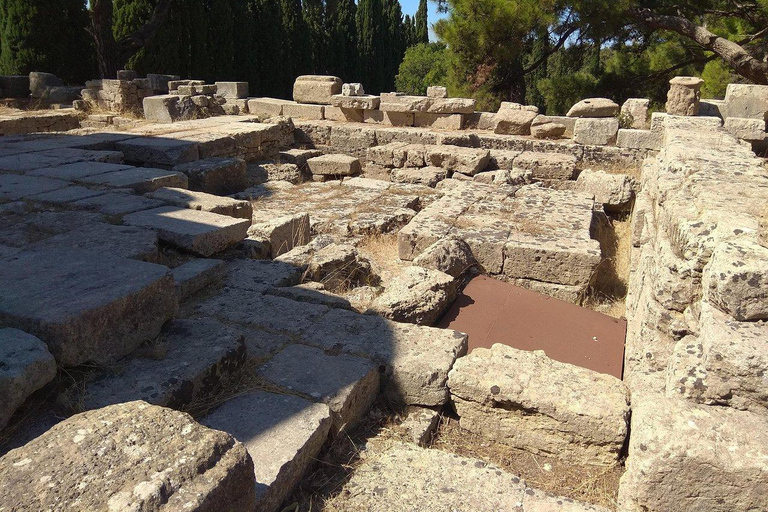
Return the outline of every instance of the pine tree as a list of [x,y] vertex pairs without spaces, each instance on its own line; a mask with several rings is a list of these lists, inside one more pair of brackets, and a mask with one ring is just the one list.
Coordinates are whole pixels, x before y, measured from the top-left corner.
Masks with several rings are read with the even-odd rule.
[[327,54],[329,72],[348,82],[359,81],[358,58],[358,41],[356,23],[357,6],[354,0],[338,0],[333,9],[329,10],[330,2],[326,3],[326,12],[329,19],[329,50]]
[[429,41],[428,14],[427,4],[427,0],[421,0],[415,16],[415,41],[411,44],[428,43]]
[[26,74],[32,71],[43,71],[53,73],[69,83],[80,84],[98,75],[94,57],[93,42],[87,31],[89,19],[84,0],[0,0],[0,74]]

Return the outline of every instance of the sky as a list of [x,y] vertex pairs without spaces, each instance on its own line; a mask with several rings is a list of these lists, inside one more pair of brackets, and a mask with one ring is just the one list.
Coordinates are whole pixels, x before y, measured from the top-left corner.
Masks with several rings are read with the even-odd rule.
[[[401,5],[402,7],[403,15],[408,14],[412,16],[416,13],[419,4],[419,0],[400,0]],[[428,17],[428,22],[430,26],[438,19],[446,15],[437,13],[437,3],[429,0],[428,5],[429,10]],[[430,40],[434,41],[436,38],[430,27]]]

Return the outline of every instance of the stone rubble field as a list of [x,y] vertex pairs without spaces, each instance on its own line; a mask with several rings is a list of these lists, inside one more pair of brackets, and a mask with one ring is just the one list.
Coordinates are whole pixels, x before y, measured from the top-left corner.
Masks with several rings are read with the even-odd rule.
[[[512,104],[504,104],[487,130],[473,102],[432,87],[428,96],[366,95],[358,85],[311,75],[297,79],[294,102],[252,97],[237,83],[168,82],[167,96],[130,89],[143,103],[148,122],[100,125],[69,111],[0,118],[0,186],[0,510],[280,511],[297,499],[333,444],[349,436],[383,407],[403,412],[406,437],[356,444],[358,461],[326,500],[327,510],[598,511],[768,511],[768,234],[768,167],[717,117],[653,114],[649,127],[639,121],[649,105],[631,100],[621,108],[636,113],[637,127],[613,129],[620,107],[607,99],[584,100],[561,119]],[[608,215],[630,216],[632,242],[624,380],[499,344],[467,354],[467,334],[433,327],[471,277],[481,273],[573,303],[581,303],[608,258],[595,231]],[[584,468],[625,467],[616,498],[590,503],[533,488],[520,476],[488,462],[429,446],[444,415],[456,416],[461,429],[507,450],[521,450]],[[163,119],[190,98],[228,96],[226,115],[190,120]],[[737,120],[767,114],[734,90],[721,108]],[[104,82],[88,86],[97,101],[119,104],[129,86]],[[674,88],[698,85],[674,83],[668,108],[688,109],[689,93]],[[653,144],[615,144],[634,133]]]

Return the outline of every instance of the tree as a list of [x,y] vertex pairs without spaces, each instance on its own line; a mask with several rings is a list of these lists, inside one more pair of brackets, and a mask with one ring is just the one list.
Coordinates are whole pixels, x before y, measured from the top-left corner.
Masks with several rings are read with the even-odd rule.
[[415,15],[415,39],[413,44],[424,43],[429,43],[428,13],[427,0],[420,0],[419,6]]
[[[308,74],[312,72],[311,47],[311,41],[308,27],[304,19],[301,0],[281,0],[283,41],[282,48],[282,54],[285,58],[280,66],[272,71],[282,75],[282,82],[281,89],[286,92],[292,90],[292,86],[296,77],[303,74]],[[290,96],[284,93],[283,96]]]
[[445,85],[447,81],[449,65],[449,54],[445,46],[440,43],[421,43],[407,49],[395,81],[397,90],[406,93],[416,95],[425,95],[428,87],[434,85]]
[[[358,51],[358,40],[356,24],[356,18],[357,6],[354,0],[339,0],[332,10],[327,11],[330,25],[329,32],[329,48],[327,54],[329,72],[349,82],[359,80]],[[326,9],[331,9],[327,2]]]
[[358,0],[356,24],[357,28],[360,69],[360,75],[365,87],[373,93],[380,93],[386,89],[386,77],[383,64],[385,56],[385,47],[386,27],[384,23],[384,9],[383,0]]
[[84,0],[0,0],[0,74],[27,74],[32,71],[44,71],[56,74],[67,82],[81,84],[94,77],[97,71],[93,57],[93,43],[87,32],[89,20]]
[[322,0],[304,0],[303,5],[303,13],[304,21],[308,29],[309,39],[310,60],[312,72],[320,74],[327,72],[328,32],[328,26],[325,19],[324,5]]

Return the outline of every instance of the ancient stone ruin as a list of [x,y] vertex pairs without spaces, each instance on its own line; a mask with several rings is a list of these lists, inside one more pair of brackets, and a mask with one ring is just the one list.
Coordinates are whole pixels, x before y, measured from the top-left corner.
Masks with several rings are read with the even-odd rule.
[[[445,87],[430,87],[427,96],[365,94],[364,86],[325,76],[298,76],[293,101],[249,96],[247,83],[204,81],[121,71],[116,80],[90,81],[84,89],[65,90],[48,74],[0,78],[3,95],[72,104],[77,108],[3,110],[0,128],[0,510],[210,511],[365,510],[720,512],[768,510],[768,168],[765,157],[768,86],[730,85],[724,101],[701,100],[699,78],[679,77],[671,81],[667,112],[649,114],[649,100],[583,99],[564,116],[544,116],[535,107],[504,102],[497,112],[476,112],[475,100],[448,97]],[[489,347],[469,349],[472,335],[439,326],[470,280],[482,275],[532,292],[541,299],[597,308],[609,275],[626,283],[626,341],[622,378],[515,346],[515,332],[505,333]],[[584,492],[594,474],[615,476],[603,494]],[[617,264],[621,221],[628,226],[627,268]],[[529,456],[536,468],[512,470]],[[579,475],[570,485],[561,474]]]

